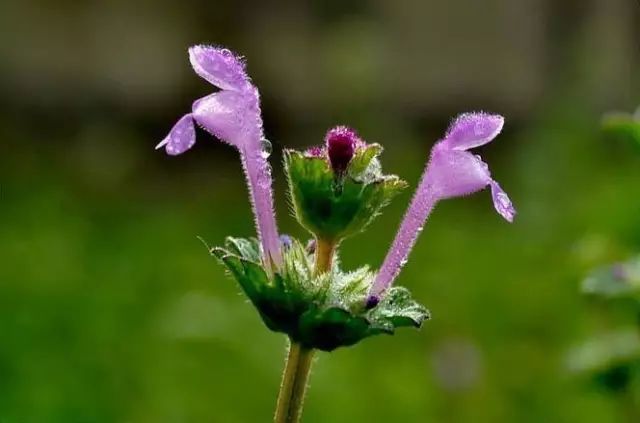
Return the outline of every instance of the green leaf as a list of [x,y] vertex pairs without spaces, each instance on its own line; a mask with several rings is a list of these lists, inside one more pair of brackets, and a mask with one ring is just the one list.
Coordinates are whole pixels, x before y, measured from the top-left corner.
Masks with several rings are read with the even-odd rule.
[[349,175],[357,179],[357,178],[370,167],[371,162],[381,154],[383,150],[383,146],[373,143],[375,144],[369,144],[362,148],[357,149],[348,167],[347,172]]
[[362,311],[366,300],[368,291],[375,277],[375,273],[371,272],[367,265],[354,271],[345,273],[341,272],[337,272],[333,275],[327,303],[344,308],[353,312],[358,312]]
[[260,247],[257,238],[251,238],[247,239],[241,238],[227,237],[225,240],[225,247],[234,254],[245,259],[258,263],[260,263]]
[[430,312],[423,306],[412,299],[410,291],[404,287],[394,286],[389,289],[387,293],[378,306],[373,309],[369,314],[370,319],[385,325],[383,322],[390,323],[395,327],[408,326],[420,327],[424,321],[430,318]]
[[366,337],[369,327],[369,323],[364,317],[355,315],[339,307],[333,307],[323,310],[312,309],[300,317],[300,321],[299,342],[308,347],[315,348],[326,351],[331,351],[341,346],[349,346],[358,342]]
[[343,272],[337,265],[329,272],[316,276],[313,271],[313,256],[307,252],[302,243],[293,239],[290,247],[285,250],[282,269],[274,274],[265,270],[259,259],[257,241],[229,237],[226,241],[226,248],[215,248],[210,252],[226,266],[228,271],[238,282],[259,313],[264,323],[270,330],[287,334],[292,339],[307,347],[330,351],[339,347],[352,345],[367,337],[383,333],[392,334],[397,327],[408,326],[419,327],[428,316],[427,310],[412,299],[408,290],[400,287],[391,288],[378,306],[371,310],[365,310],[367,294],[375,275],[367,266],[351,272]]
[[220,248],[214,248],[212,252],[215,256],[219,258],[233,277],[238,281],[248,298],[256,305],[264,296],[270,284],[268,277],[261,265],[244,259],[225,250]]

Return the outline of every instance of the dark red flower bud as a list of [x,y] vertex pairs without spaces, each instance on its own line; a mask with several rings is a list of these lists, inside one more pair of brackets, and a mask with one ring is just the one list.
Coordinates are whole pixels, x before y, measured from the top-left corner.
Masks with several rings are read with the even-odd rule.
[[329,160],[333,169],[336,174],[342,174],[346,169],[354,154],[359,138],[354,130],[345,126],[338,126],[328,131],[328,132],[325,138]]

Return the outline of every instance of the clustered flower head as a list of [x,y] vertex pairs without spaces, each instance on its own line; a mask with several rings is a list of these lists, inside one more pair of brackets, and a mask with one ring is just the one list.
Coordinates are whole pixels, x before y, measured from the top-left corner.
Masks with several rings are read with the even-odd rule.
[[492,176],[486,163],[469,151],[492,141],[502,131],[504,117],[481,112],[464,114],[455,119],[443,138],[434,145],[420,182],[388,253],[379,270],[373,272],[367,265],[353,272],[344,272],[334,258],[342,240],[363,231],[406,184],[396,176],[383,174],[379,158],[383,148],[378,144],[365,142],[354,130],[346,126],[338,126],[328,131],[323,144],[301,152],[285,150],[285,169],[295,216],[300,223],[313,236],[310,244],[278,233],[273,204],[271,169],[268,160],[270,149],[263,133],[259,92],[247,75],[244,62],[229,50],[210,46],[195,46],[189,49],[189,58],[195,72],[220,90],[193,102],[190,112],[181,117],[158,147],[164,147],[168,155],[179,155],[195,144],[195,124],[238,150],[246,176],[257,228],[258,240],[228,238],[225,247],[212,250],[238,281],[270,329],[287,334],[292,340],[305,346],[329,351],[340,346],[351,345],[366,337],[380,333],[391,333],[399,326],[418,326],[429,316],[427,310],[412,299],[408,290],[393,285],[430,213],[438,201],[471,194],[489,186],[496,211],[510,223],[514,218],[515,210],[509,198]]

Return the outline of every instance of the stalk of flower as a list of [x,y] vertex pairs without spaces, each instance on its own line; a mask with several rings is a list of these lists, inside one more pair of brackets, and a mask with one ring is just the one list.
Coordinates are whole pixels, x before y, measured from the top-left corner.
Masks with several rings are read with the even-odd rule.
[[479,156],[471,154],[468,150],[489,143],[501,132],[504,122],[503,116],[481,113],[469,113],[461,115],[453,121],[444,138],[435,144],[418,187],[404,217],[399,229],[370,290],[367,306],[372,308],[380,301],[380,297],[392,284],[407,261],[411,250],[429,215],[439,200],[468,195],[490,186],[495,209],[507,222],[512,222],[516,212],[508,196],[492,178],[488,167]]
[[258,90],[251,82],[245,70],[245,66],[242,60],[227,49],[200,45],[189,48],[189,56],[192,67],[197,74],[222,90],[193,102],[192,111],[181,118],[156,148],[164,147],[168,155],[180,155],[195,145],[195,133],[194,122],[213,135],[238,149],[247,181],[258,234],[262,248],[264,261],[277,267],[281,265],[282,260],[275,217],[271,184],[271,170],[267,159],[270,153],[270,144],[264,139]]

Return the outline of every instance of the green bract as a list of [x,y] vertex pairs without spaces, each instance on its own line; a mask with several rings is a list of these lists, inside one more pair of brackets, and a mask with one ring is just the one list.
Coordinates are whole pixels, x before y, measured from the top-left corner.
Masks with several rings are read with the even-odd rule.
[[261,263],[257,240],[228,237],[224,248],[214,248],[210,252],[223,262],[230,273],[240,284],[245,293],[257,309],[267,327],[273,331],[287,334],[291,339],[307,348],[315,348],[326,351],[331,351],[339,347],[352,345],[369,336],[382,333],[393,334],[395,328],[405,326],[420,327],[423,321],[430,316],[426,308],[413,300],[408,289],[401,287],[391,287],[378,306],[365,310],[366,295],[374,275],[366,266],[353,272],[344,273],[335,263],[332,270],[317,276],[313,273],[313,255],[308,253],[299,241],[293,239],[291,246],[285,249],[283,269],[270,276]]
[[406,183],[394,175],[383,175],[377,156],[382,152],[382,147],[376,143],[358,148],[348,166],[344,175],[336,175],[325,158],[307,155],[293,150],[285,151],[285,165],[293,207],[298,221],[317,238],[337,242],[364,229],[379,213],[384,206],[405,187]]

